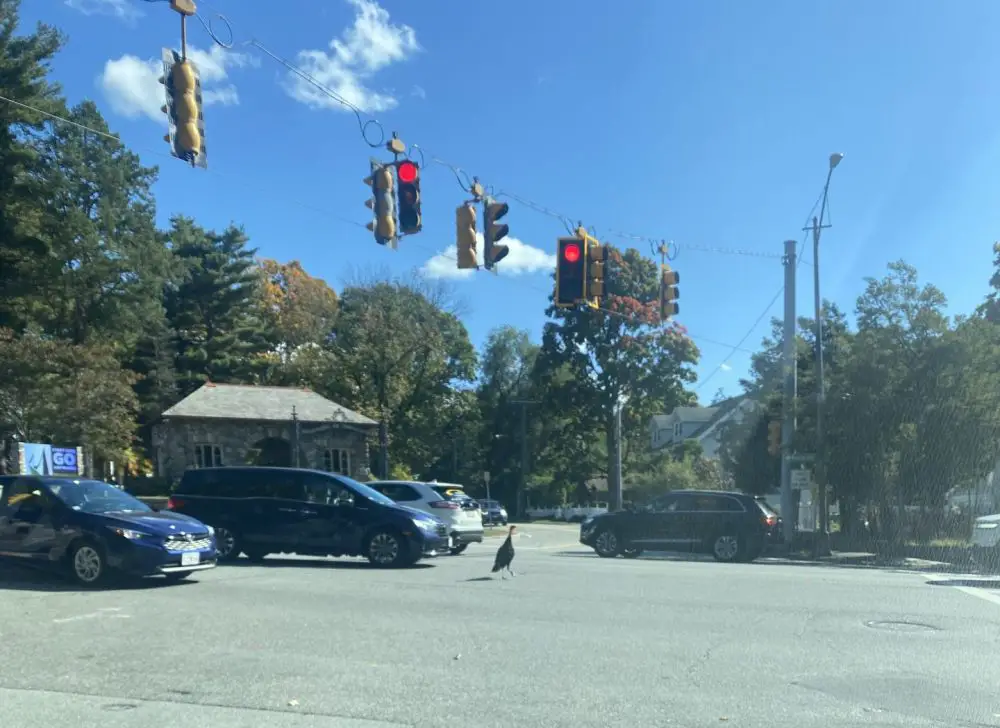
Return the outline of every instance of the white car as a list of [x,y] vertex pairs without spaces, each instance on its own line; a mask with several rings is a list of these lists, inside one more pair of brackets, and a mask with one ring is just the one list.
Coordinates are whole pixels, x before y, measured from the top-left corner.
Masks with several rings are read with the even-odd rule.
[[461,485],[434,482],[428,483],[413,481],[373,481],[366,484],[402,505],[435,516],[447,525],[449,538],[449,552],[454,555],[463,553],[470,543],[482,543],[484,535],[482,515],[476,502],[466,493]]

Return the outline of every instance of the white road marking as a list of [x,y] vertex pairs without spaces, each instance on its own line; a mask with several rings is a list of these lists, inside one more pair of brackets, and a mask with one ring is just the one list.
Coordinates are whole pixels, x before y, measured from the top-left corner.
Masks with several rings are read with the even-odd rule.
[[121,608],[111,607],[102,608],[95,612],[62,618],[56,618],[52,620],[55,623],[65,623],[81,621],[104,617],[119,619],[129,619],[131,615],[125,614],[121,614]]
[[993,603],[999,605],[1000,605],[1000,594],[995,593],[978,587],[961,586],[957,586],[956,589],[965,593]]

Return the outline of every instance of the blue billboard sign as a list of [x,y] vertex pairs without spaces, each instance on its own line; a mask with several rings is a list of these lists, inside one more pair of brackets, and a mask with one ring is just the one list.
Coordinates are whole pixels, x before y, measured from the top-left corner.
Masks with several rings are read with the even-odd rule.
[[21,475],[80,475],[79,448],[55,447],[49,444],[30,443],[19,443],[20,466],[19,470]]

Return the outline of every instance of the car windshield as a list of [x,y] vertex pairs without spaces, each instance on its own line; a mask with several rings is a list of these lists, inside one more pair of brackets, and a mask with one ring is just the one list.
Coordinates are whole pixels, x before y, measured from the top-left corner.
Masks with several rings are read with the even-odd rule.
[[60,482],[47,482],[48,489],[54,496],[74,510],[98,514],[127,511],[132,512],[147,512],[153,510],[141,501],[114,486],[100,481],[90,480],[68,480]]
[[397,505],[392,499],[372,488],[360,482],[340,474],[339,480],[357,493],[374,502],[385,505]]

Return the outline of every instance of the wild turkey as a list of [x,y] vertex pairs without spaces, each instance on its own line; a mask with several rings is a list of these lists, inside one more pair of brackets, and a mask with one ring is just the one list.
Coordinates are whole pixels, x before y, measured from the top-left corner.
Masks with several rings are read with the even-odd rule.
[[512,541],[512,537],[516,529],[516,526],[510,526],[508,535],[504,542],[498,550],[491,573],[501,572],[501,579],[505,578],[503,571],[508,571],[512,576],[516,576],[515,572],[511,569],[511,564],[513,560],[515,553]]

